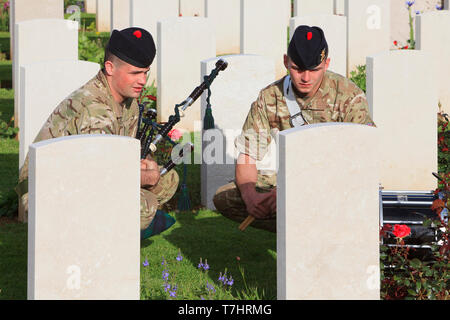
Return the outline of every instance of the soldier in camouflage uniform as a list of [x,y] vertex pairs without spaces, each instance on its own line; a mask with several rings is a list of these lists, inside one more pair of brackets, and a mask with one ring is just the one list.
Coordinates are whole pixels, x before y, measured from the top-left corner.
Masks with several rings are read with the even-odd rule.
[[[96,76],[61,102],[49,117],[33,142],[64,136],[84,134],[109,134],[135,137],[138,128],[139,108],[136,100],[146,83],[147,75],[156,52],[153,38],[146,30],[139,28],[128,28],[121,31],[114,30],[106,48],[104,69],[100,70]],[[158,163],[150,159],[143,159],[141,163],[141,185],[140,194],[141,230],[148,228],[154,218],[158,207],[172,198],[177,189],[179,179],[175,170],[170,171],[160,179]],[[16,189],[26,218],[28,207],[28,168],[29,160],[28,154],[19,175],[19,183]]]
[[273,138],[280,131],[292,128],[300,118],[301,125],[325,122],[349,122],[374,126],[369,114],[368,105],[363,91],[345,77],[327,70],[330,60],[328,56],[328,47],[322,30],[317,27],[299,26],[295,31],[288,48],[288,54],[284,56],[284,63],[290,75],[287,80],[293,90],[295,101],[300,109],[299,113],[291,114],[286,101],[284,86],[286,76],[261,90],[256,101],[252,104],[241,133],[235,140],[235,146],[240,153],[236,166],[236,180],[221,187],[217,191],[213,199],[216,209],[226,217],[241,223],[249,214],[256,219],[251,226],[274,232],[276,231],[276,173],[257,172],[255,160],[262,160],[268,150],[268,146]]

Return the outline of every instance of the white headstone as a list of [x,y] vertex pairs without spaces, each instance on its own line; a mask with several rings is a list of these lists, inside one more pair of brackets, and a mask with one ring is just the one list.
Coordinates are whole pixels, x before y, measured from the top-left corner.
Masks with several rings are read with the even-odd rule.
[[[179,13],[184,17],[196,16],[200,17],[204,17],[205,15],[205,0],[179,0]],[[224,3],[225,6],[228,3]]]
[[232,54],[236,54],[240,52],[240,0],[227,0],[225,4],[222,0],[205,0],[205,17],[210,18],[210,20],[213,24],[215,29],[216,43],[216,55]]
[[31,20],[20,22],[15,25],[15,31],[13,67],[14,107],[15,113],[15,121],[17,125],[20,123],[20,99],[21,95],[20,88],[21,79],[20,78],[20,66],[36,62],[65,59],[63,60],[78,60],[78,23],[75,21],[59,19],[39,19],[37,20]]
[[111,25],[110,29],[111,31],[115,29],[120,30],[130,27],[130,0],[111,0]]
[[[410,34],[409,13],[408,6],[405,1],[390,1],[391,31],[391,48],[393,49],[407,45],[412,46],[406,42],[410,38]],[[413,27],[415,30],[415,21],[418,15],[428,12],[435,11],[437,10],[437,6],[441,6],[443,0],[416,0],[411,7],[411,15],[413,22]],[[397,41],[397,45],[394,45],[394,41]]]
[[[10,39],[10,55],[13,61],[13,67],[14,65],[14,49],[15,45],[14,41],[15,37],[15,24],[24,21],[38,19],[64,19],[64,3],[59,0],[35,0],[31,1],[27,0],[14,0],[10,2],[10,17],[9,21]],[[14,66],[12,76],[13,84],[13,88],[17,88],[14,86],[17,82],[15,79]],[[17,111],[15,107],[15,126],[18,126]]]
[[290,39],[291,39],[296,28],[301,25],[317,26],[321,28],[324,32],[325,37],[328,43],[330,63],[329,68],[332,71],[340,74],[346,77],[346,65],[347,61],[346,57],[347,47],[346,29],[347,27],[346,16],[330,15],[312,15],[306,16],[295,17],[290,19]]
[[140,141],[128,137],[105,135],[84,135],[58,138],[43,141],[30,146],[29,198],[28,247],[28,299],[127,299],[140,299],[140,210],[139,185],[140,181],[139,158]]
[[278,299],[298,300],[309,299],[320,300],[343,299],[380,299],[379,252],[379,189],[377,128],[356,124],[324,123],[304,126],[280,132],[278,153],[279,157],[279,167],[277,179],[277,293]]
[[[274,63],[270,58],[254,55],[228,55],[221,58],[228,62],[228,68],[220,72],[212,84],[210,101],[216,129],[210,129],[202,132],[203,142],[203,161],[201,172],[202,204],[211,210],[215,209],[212,199],[217,189],[234,178],[235,172],[235,161],[239,155],[235,154],[234,140],[240,133],[251,106],[258,96],[259,91],[275,80]],[[268,154],[265,159],[257,163],[258,168],[262,168],[264,163],[274,170],[276,169],[276,145],[272,143],[272,154]],[[202,61],[202,76],[209,75],[215,67],[218,57]],[[206,106],[206,96],[204,92],[201,102],[201,119],[204,118]]]
[[[14,0],[10,2],[10,10],[9,29],[11,33],[10,38],[12,42],[14,38],[14,25],[17,23],[28,20],[41,19],[64,19],[64,2],[60,0]],[[13,48],[15,44],[11,43],[11,48]]]
[[19,139],[20,143],[19,154],[19,168],[23,165],[29,146],[34,140],[47,119],[59,103],[71,93],[83,85],[97,74],[100,69],[99,65],[95,63],[85,61],[67,60],[54,61],[33,63],[21,66],[20,104],[20,124]]
[[378,156],[381,160],[381,183],[385,190],[423,190],[427,191],[436,189],[436,178],[432,177],[432,172],[437,172],[437,83],[434,71],[434,62],[426,52],[416,50],[394,50],[367,57],[367,98],[375,124],[379,129],[381,145]]
[[[157,53],[158,75],[157,81],[158,93],[157,108],[159,121],[167,121],[170,115],[174,114],[174,107],[186,99],[189,95],[203,80],[201,76],[201,61],[215,56],[215,42],[214,31],[208,18],[196,17],[181,17],[177,18],[171,18],[158,21],[157,42]],[[194,127],[194,121],[200,121],[200,101],[196,101],[193,105],[186,109],[185,115],[178,124],[179,128],[192,131]]]
[[[162,1],[158,0],[130,0],[130,26],[135,27],[140,27],[150,32],[157,47],[157,21],[168,18],[174,18],[178,17],[178,0],[166,0]],[[156,87],[157,72],[158,74],[156,57],[153,63],[152,63],[147,84],[151,85],[153,82]]]
[[294,0],[294,6],[293,17],[299,16],[319,14],[325,14],[330,15],[334,14],[334,0],[319,0],[321,1],[313,0]]
[[286,70],[283,62],[283,55],[287,52],[288,42],[288,35],[287,33],[291,11],[290,0],[241,0],[241,19],[240,54],[254,54],[266,56],[272,59],[275,64],[276,77],[280,78],[286,74]]
[[[436,68],[433,78],[437,78],[438,96],[444,112],[450,114],[450,88],[449,84],[450,64],[450,13],[447,9],[443,11],[431,12],[422,14],[416,18],[416,49],[429,53],[431,60],[435,61]],[[429,107],[437,110],[434,105]]]
[[95,14],[96,12],[96,4],[97,0],[85,0],[85,9],[86,13],[90,13]]
[[111,24],[111,0],[97,0],[96,15],[96,27],[98,32],[110,32]]
[[345,0],[334,0],[334,14],[339,15],[345,15]]
[[364,65],[366,61],[366,56],[389,50],[390,46],[390,4],[389,0],[346,0],[345,5],[345,14],[347,17],[347,76],[349,76],[351,71],[355,70],[358,65]]

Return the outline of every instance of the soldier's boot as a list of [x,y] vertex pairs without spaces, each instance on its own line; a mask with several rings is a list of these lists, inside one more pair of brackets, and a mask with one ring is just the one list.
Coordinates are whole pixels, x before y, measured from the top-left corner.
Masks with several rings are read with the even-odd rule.
[[170,228],[176,221],[173,217],[166,213],[160,210],[157,210],[155,215],[152,221],[149,226],[145,229],[141,231],[141,238],[142,240],[148,238],[152,236],[157,235],[166,230]]

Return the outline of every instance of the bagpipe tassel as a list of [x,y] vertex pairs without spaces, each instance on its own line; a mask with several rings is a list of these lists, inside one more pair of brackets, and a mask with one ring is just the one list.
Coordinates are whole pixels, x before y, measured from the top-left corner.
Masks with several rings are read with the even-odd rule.
[[204,130],[213,129],[214,129],[215,125],[214,123],[214,119],[212,114],[212,110],[210,105],[207,105],[205,112],[203,128]]

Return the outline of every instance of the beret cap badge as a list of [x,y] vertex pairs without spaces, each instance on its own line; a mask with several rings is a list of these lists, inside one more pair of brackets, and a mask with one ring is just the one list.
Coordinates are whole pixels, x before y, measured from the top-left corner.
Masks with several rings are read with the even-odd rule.
[[136,37],[139,38],[143,37],[142,36],[142,35],[141,31],[137,30],[132,34]]

